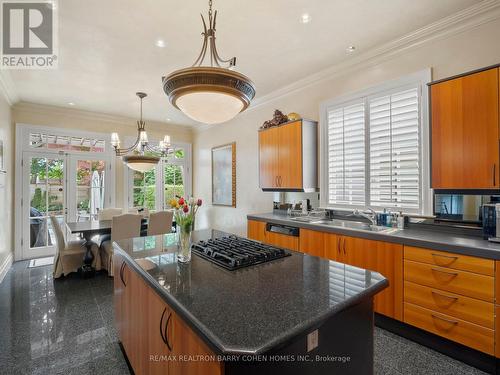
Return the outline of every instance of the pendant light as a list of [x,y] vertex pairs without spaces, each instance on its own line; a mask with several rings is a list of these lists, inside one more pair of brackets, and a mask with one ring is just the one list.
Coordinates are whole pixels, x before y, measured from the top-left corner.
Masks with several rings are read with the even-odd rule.
[[170,146],[170,135],[165,135],[163,140],[159,142],[157,147],[150,145],[145,128],[145,122],[143,121],[142,114],[143,99],[148,95],[142,92],[137,92],[136,94],[140,99],[140,119],[137,123],[138,129],[138,133],[136,141],[131,147],[125,148],[120,148],[120,141],[118,133],[111,133],[111,143],[117,156],[121,156],[124,163],[130,168],[142,173],[152,169],[157,165],[161,158],[166,156],[174,150]]
[[[199,56],[191,67],[175,71],[162,79],[164,91],[169,98],[172,105],[179,109],[189,117],[199,122],[207,124],[215,124],[228,121],[247,108],[255,95],[255,87],[251,80],[244,75],[235,71],[236,57],[224,61],[219,55],[216,46],[216,22],[217,10],[212,14],[212,0],[209,0],[209,8],[208,15],[209,29],[202,14],[203,27],[203,44]],[[210,66],[202,66],[208,51],[209,55]]]

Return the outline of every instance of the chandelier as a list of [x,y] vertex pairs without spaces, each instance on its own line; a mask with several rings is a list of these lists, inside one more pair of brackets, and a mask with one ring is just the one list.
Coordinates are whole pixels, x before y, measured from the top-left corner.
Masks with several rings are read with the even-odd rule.
[[165,135],[163,140],[159,142],[159,146],[154,146],[149,143],[147,134],[145,128],[145,123],[142,117],[143,100],[147,95],[146,93],[140,92],[135,93],[140,99],[140,119],[137,123],[138,129],[138,135],[134,144],[127,148],[120,148],[120,140],[117,132],[111,134],[111,143],[117,156],[122,156],[122,159],[127,166],[132,169],[141,172],[147,171],[155,167],[158,163],[161,157],[165,157],[174,150],[170,146],[170,135]]
[[[203,28],[203,44],[199,56],[191,67],[175,71],[166,77],[162,77],[163,89],[170,100],[171,104],[191,118],[204,124],[215,124],[228,121],[247,108],[255,95],[255,87],[251,80],[244,75],[235,71],[236,57],[226,60],[220,57],[216,47],[216,22],[217,10],[212,15],[212,0],[209,0],[208,27],[202,14]],[[202,66],[208,51],[209,50],[210,66]]]

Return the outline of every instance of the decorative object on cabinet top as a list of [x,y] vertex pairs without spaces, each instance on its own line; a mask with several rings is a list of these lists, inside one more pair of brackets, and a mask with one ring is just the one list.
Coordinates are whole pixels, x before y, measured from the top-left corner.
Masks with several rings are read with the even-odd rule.
[[265,129],[280,125],[280,124],[285,123],[289,121],[289,118],[280,111],[281,110],[276,109],[274,112],[273,118],[272,120],[268,120],[264,122],[260,129]]
[[301,119],[301,115],[297,113],[293,112],[292,112],[287,115],[288,119],[288,121],[296,121],[300,119]]

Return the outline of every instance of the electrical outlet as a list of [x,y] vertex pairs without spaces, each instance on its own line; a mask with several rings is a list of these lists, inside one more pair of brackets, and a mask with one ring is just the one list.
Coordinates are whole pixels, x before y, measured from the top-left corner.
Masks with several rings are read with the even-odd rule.
[[307,337],[307,352],[309,352],[318,347],[318,330],[314,330],[314,331],[308,334]]

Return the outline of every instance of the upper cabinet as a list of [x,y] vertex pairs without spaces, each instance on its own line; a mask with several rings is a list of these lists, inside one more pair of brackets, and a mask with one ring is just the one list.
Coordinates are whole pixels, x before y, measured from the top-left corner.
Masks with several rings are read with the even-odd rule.
[[500,189],[499,136],[499,88],[499,68],[494,68],[432,84],[430,89],[431,99],[431,184],[434,189],[464,190],[471,189]]
[[259,140],[260,186],[263,190],[272,191],[314,191],[318,190],[317,165],[317,122],[302,119],[259,131]]

